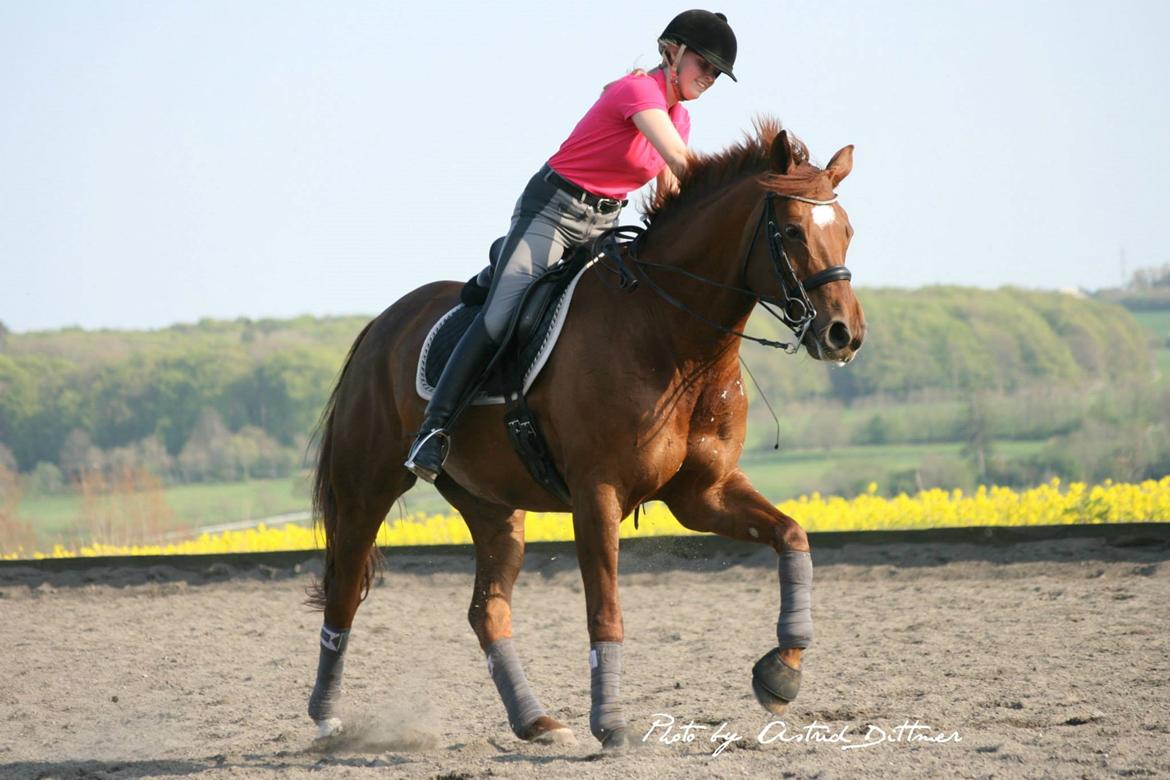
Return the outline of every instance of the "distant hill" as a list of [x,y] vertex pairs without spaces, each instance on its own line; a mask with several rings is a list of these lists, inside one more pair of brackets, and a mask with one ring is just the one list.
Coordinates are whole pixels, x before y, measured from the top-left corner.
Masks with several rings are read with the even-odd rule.
[[[71,432],[84,431],[98,448],[122,447],[154,436],[172,456],[179,453],[210,409],[229,431],[259,430],[284,447],[301,445],[316,421],[348,348],[368,317],[351,317],[208,321],[151,331],[67,330],[4,334],[0,342],[0,442],[12,452],[22,471],[42,462],[56,463]],[[743,352],[756,378],[772,399],[829,397],[846,401],[876,394],[896,397],[927,389],[1008,391],[1035,385],[1068,385],[1149,375],[1151,362],[1145,335],[1129,313],[1117,304],[1058,293],[935,287],[916,290],[860,289],[869,329],[865,346],[853,364],[841,369],[747,344]],[[748,332],[782,338],[779,324],[765,316],[755,316]]]
[[[866,314],[868,329],[866,342],[856,359],[847,367],[811,366],[748,343],[743,352],[761,385],[777,395],[828,396],[845,401],[874,394],[900,397],[922,390],[967,391],[977,390],[1010,391],[1036,385],[1077,385],[1101,379],[1120,380],[1150,375],[1150,348],[1144,331],[1121,305],[1065,293],[1027,291],[1010,288],[991,290],[940,286],[912,290],[890,289],[859,289],[858,294]],[[762,332],[780,336],[779,323],[757,315],[751,324]]]

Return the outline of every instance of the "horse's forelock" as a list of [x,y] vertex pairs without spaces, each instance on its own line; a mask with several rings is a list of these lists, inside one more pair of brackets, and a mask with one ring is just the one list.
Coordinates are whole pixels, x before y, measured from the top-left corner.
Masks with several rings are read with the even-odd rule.
[[766,189],[781,195],[792,195],[827,200],[833,197],[833,184],[827,172],[809,163],[805,163],[784,174],[766,173],[759,177],[760,184]]

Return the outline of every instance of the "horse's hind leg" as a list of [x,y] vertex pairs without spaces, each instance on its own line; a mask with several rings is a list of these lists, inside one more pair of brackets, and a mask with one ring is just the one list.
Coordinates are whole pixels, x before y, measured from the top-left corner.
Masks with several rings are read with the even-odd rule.
[[745,475],[737,469],[713,485],[680,484],[663,496],[675,516],[683,526],[696,531],[711,532],[738,540],[767,544],[778,552],[781,606],[777,624],[778,647],[763,656],[753,668],[753,689],[760,705],[778,715],[796,696],[800,688],[802,651],[812,643],[813,631],[811,611],[812,562],[807,534],[794,519],[781,512],[754,489]]
[[345,653],[354,616],[369,587],[377,554],[375,543],[377,532],[394,501],[414,484],[415,478],[399,466],[388,485],[383,477],[380,485],[370,474],[368,483],[354,481],[352,472],[335,489],[335,504],[329,509],[332,525],[329,535],[325,575],[323,584],[324,610],[318,670],[308,709],[309,714],[317,724],[319,737],[326,737],[341,730],[338,708]]
[[511,728],[520,739],[544,743],[569,744],[576,742],[571,730],[550,716],[530,688],[512,641],[511,603],[513,586],[523,563],[524,549],[524,512],[483,501],[476,498],[443,474],[435,483],[439,491],[462,515],[470,530],[475,544],[476,570],[474,589],[468,615],[469,621],[487,658],[488,670],[504,703]]
[[591,489],[574,487],[573,520],[575,545],[585,594],[590,650],[590,685],[591,691],[590,730],[606,751],[625,750],[633,744],[634,735],[622,712],[620,690],[623,662],[624,627],[618,588],[619,533],[622,511],[615,489],[609,485],[598,485]]

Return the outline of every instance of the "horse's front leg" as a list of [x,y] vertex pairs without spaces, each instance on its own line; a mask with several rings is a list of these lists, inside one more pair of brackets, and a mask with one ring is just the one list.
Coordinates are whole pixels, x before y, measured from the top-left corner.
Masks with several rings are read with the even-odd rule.
[[611,487],[600,486],[589,490],[575,490],[573,513],[575,544],[585,592],[590,650],[589,654],[591,685],[590,730],[606,750],[624,749],[631,745],[631,735],[621,710],[620,687],[624,633],[618,589],[619,528],[623,510]]
[[745,475],[736,469],[717,484],[703,486],[685,485],[677,487],[666,496],[667,504],[682,525],[693,530],[713,533],[739,540],[767,544],[777,551],[779,558],[779,578],[781,603],[777,625],[778,646],[760,658],[753,668],[753,689],[760,704],[770,712],[779,714],[798,695],[801,679],[801,655],[814,639],[811,611],[812,565],[810,546],[805,532],[795,520],[781,512],[754,489]]

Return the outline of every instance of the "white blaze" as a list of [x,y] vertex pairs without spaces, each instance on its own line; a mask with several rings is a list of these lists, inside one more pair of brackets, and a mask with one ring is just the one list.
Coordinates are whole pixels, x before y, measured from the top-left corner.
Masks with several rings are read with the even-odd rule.
[[812,208],[812,217],[815,224],[819,227],[823,227],[832,223],[835,221],[835,209],[830,205],[819,205]]

